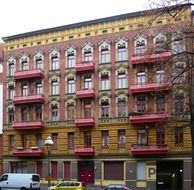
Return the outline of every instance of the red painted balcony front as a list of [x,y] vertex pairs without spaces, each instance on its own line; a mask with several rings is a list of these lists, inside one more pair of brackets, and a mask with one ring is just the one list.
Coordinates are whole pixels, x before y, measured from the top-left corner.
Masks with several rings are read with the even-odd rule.
[[168,151],[168,146],[166,145],[132,145],[131,149],[131,153],[134,155],[160,155],[167,154],[169,150]]
[[31,79],[44,78],[44,71],[40,69],[36,69],[32,70],[26,70],[18,71],[14,72],[14,79],[17,80]]
[[24,157],[30,157],[28,156],[33,157],[37,157],[44,156],[45,153],[44,148],[40,147],[36,147],[26,148],[22,147],[18,147],[12,150],[12,154],[13,156]]
[[15,96],[13,101],[15,105],[29,104],[36,103],[44,103],[45,101],[45,99],[43,95],[33,95],[29,96]]
[[14,122],[12,126],[14,128],[12,129],[19,130],[32,130],[43,129],[44,127],[44,123],[41,121],[24,121],[22,122]]
[[130,122],[133,124],[149,123],[165,122],[167,122],[168,118],[168,115],[165,113],[159,113],[155,112],[157,113],[140,113],[137,115],[131,115],[129,118]]
[[75,120],[75,125],[78,127],[93,127],[95,125],[95,121],[94,118],[79,118]]
[[95,96],[95,94],[94,89],[86,89],[82,90],[78,90],[76,93],[76,97],[80,99],[89,98],[94,98]]
[[94,62],[92,61],[88,61],[90,62],[83,62],[79,64],[76,64],[76,72],[79,73],[90,72],[94,72]]
[[157,53],[146,55],[145,54],[141,55],[135,55],[131,57],[131,61],[132,65],[143,64],[158,62],[163,61],[170,59],[172,55],[171,52],[163,52],[161,53]]
[[162,83],[153,83],[145,84],[131,85],[131,93],[133,94],[142,93],[151,92],[164,91],[168,91],[170,90],[172,86],[170,82],[164,82]]
[[94,154],[94,148],[92,147],[86,147],[78,146],[80,147],[76,147],[74,151],[76,155],[81,156],[93,156]]

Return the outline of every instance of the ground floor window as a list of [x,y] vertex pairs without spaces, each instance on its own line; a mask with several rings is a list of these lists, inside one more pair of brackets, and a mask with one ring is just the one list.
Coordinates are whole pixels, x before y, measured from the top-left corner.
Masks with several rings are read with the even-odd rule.
[[27,173],[27,162],[12,162],[11,161],[10,166],[11,173]]
[[104,180],[124,180],[124,162],[122,161],[106,161],[108,162],[104,162]]
[[67,161],[68,162],[64,162],[64,179],[68,179],[69,181],[70,177],[70,171],[71,173],[70,169],[70,165],[71,163]]

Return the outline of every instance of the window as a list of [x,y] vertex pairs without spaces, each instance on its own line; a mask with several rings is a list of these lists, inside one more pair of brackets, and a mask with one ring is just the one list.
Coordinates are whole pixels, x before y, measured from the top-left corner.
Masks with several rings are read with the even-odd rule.
[[[105,161],[104,164],[104,180],[118,180],[123,181],[124,179],[124,162],[122,161]],[[114,188],[111,190],[122,190],[122,188]]]
[[36,146],[41,148],[42,146],[42,134],[36,134]]
[[172,45],[172,52],[175,54],[182,53],[184,50],[184,43],[183,34],[179,33],[180,34],[175,34]]
[[101,132],[102,144],[102,148],[108,148],[109,144],[109,131],[103,131]]
[[86,74],[88,75],[84,75],[84,89],[92,89],[92,78],[91,74]]
[[118,147],[125,147],[126,143],[126,131],[124,130],[118,130]]
[[117,77],[118,83],[119,84],[117,84],[119,89],[123,88],[127,88],[127,77],[126,73],[118,73],[118,79]]
[[58,176],[57,175],[58,171],[57,166],[57,161],[51,161],[51,179],[56,180],[57,180]]
[[37,70],[38,69],[43,69],[43,61],[41,57],[40,58],[36,58],[35,62]]
[[28,107],[26,106],[21,106],[21,121],[27,121],[28,119]]
[[9,68],[8,72],[9,71],[8,75],[11,76],[13,76],[14,75],[15,67],[14,63],[9,63],[9,67],[8,70]]
[[21,70],[29,70],[29,64],[27,60],[27,59],[23,60],[21,62]]
[[108,48],[109,47],[101,47],[101,51],[100,54],[101,52],[100,56],[101,54],[100,58],[100,62],[101,64],[105,63],[109,63],[110,61],[110,52]]
[[43,165],[41,161],[37,161],[39,162],[36,162],[36,173],[40,175],[41,179],[42,177],[43,169]]
[[10,173],[27,173],[27,162],[10,162],[10,169],[11,169]]
[[84,56],[83,54],[84,58],[83,58],[85,62],[90,61],[94,60],[93,59],[93,57],[91,49],[87,49],[89,50],[84,50]]
[[67,82],[67,93],[75,93],[75,80],[73,79],[68,79]]
[[146,163],[143,161],[138,161],[137,164],[137,180],[145,180],[146,178]]
[[43,116],[42,111],[42,105],[36,105],[35,110],[36,108],[36,120],[38,121],[42,121],[43,120],[42,117]]
[[68,132],[68,149],[73,149],[74,147],[74,133],[72,132]]
[[43,94],[43,85],[41,80],[39,81],[37,81],[36,84],[36,94]]
[[165,73],[164,70],[158,70],[156,73],[156,82],[158,83],[160,83],[164,82],[165,77]]
[[92,139],[91,132],[89,131],[85,131],[84,134],[84,147],[87,147],[85,148],[89,147],[88,148],[91,147],[92,143]]
[[85,100],[84,103],[84,118],[91,118],[92,116],[92,109],[91,100]]
[[110,106],[108,101],[102,101],[101,104],[101,118],[109,118],[109,112]]
[[145,41],[143,38],[142,40],[138,40],[136,41],[135,54],[138,55],[144,54],[144,53],[146,49]]
[[74,52],[70,53],[68,53],[67,58],[67,68],[71,68],[75,67],[75,64],[76,58],[74,54]]
[[104,74],[102,75],[101,76],[101,90],[109,90],[110,88],[110,80],[108,74]]
[[177,128],[175,128],[175,144],[178,145],[183,144],[183,128],[181,127]]
[[57,81],[52,81],[51,86],[51,95],[59,95],[59,82]]
[[68,104],[67,107],[67,120],[74,120],[75,118],[75,108],[74,104]]
[[155,51],[156,53],[165,52],[163,51],[167,48],[165,48],[166,44],[165,42],[166,40],[164,36],[158,36],[155,40]]
[[147,133],[145,129],[138,129],[137,132],[137,144],[140,145],[146,145],[148,143],[147,140]]
[[161,127],[158,127],[156,133],[156,141],[158,145],[164,145],[165,143],[165,128]]
[[58,106],[56,105],[54,106],[52,106],[51,111],[51,121],[54,122],[59,121],[59,113]]
[[140,85],[147,83],[146,82],[146,75],[144,71],[141,71],[137,73],[137,84]]
[[15,91],[13,87],[9,87],[8,90],[8,96],[10,97],[8,97],[11,101],[13,99],[15,95]]
[[138,96],[137,99],[137,103],[136,101],[137,107],[137,112],[145,112],[146,110],[146,97],[144,96]]
[[28,148],[28,135],[27,134],[23,134],[21,137],[22,141],[22,147],[27,148]]
[[183,82],[185,78],[184,68],[184,64],[178,64],[178,62],[175,66],[175,71],[174,82],[175,84],[179,84],[183,83]]
[[64,172],[63,170],[64,175],[63,179],[68,180],[70,180],[71,176],[70,178],[71,169],[70,171],[71,168],[70,165],[71,167],[71,162],[69,161],[65,161],[64,164]]
[[15,146],[15,144],[14,135],[9,135],[9,150],[12,150]]
[[123,61],[127,60],[127,51],[126,44],[124,43],[122,44],[118,44],[117,53],[117,61]]
[[174,99],[175,103],[175,114],[182,114],[184,111],[184,94],[182,93],[177,94],[175,96],[175,101]]
[[117,107],[118,105],[118,117],[126,117],[127,115],[127,103],[125,99],[119,99],[118,102]]
[[58,133],[52,133],[52,138],[53,142],[52,149],[56,150],[57,148],[58,150]]
[[28,92],[28,83],[27,82],[23,82],[21,87],[22,89],[22,93],[21,91],[22,96],[28,96],[29,95]]
[[59,58],[57,56],[53,56],[51,59],[51,70],[58,70],[59,68]]
[[12,109],[13,110],[9,110],[8,113],[8,123],[11,124],[14,122],[14,110]]
[[164,112],[165,110],[165,95],[163,94],[159,94],[161,95],[157,95],[156,98],[156,111],[159,112]]

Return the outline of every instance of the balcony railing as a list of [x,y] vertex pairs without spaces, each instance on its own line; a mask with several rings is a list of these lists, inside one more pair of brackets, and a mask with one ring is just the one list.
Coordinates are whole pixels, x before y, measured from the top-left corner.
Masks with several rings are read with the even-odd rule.
[[95,96],[95,94],[94,89],[86,89],[82,90],[78,90],[76,93],[76,97],[80,99],[89,98],[94,98]]
[[132,124],[150,123],[165,122],[167,122],[168,118],[168,114],[166,113],[149,113],[145,112],[147,113],[141,113],[134,115],[129,116],[129,119]]
[[107,125],[114,124],[122,124],[120,123],[124,124],[128,124],[129,122],[129,121],[128,117],[119,117],[115,118],[99,118],[98,120],[98,124],[104,124],[102,125],[107,124]]
[[44,95],[32,95],[30,96],[15,96],[13,101],[15,105],[29,104],[38,103],[44,103],[45,101]]
[[44,71],[40,69],[35,69],[31,70],[27,70],[15,71],[14,74],[14,79],[17,80],[31,79],[44,78]]
[[12,126],[14,128],[12,129],[19,130],[33,130],[42,129],[44,128],[44,124],[43,121],[23,121],[21,122],[14,122]]
[[138,145],[132,145],[131,149],[131,153],[134,155],[160,155],[167,154],[169,150],[167,145],[140,145],[136,144]]
[[44,156],[45,152],[44,148],[40,147],[34,147],[26,148],[22,147],[18,147],[12,150],[12,154],[13,156],[24,157],[37,157]]
[[87,62],[83,62],[79,64],[76,64],[76,72],[79,73],[90,72],[94,72],[94,68],[95,70],[94,66],[94,62],[93,61],[89,61]]
[[78,127],[93,127],[95,125],[95,121],[94,118],[77,118],[75,121],[75,125]]
[[94,153],[94,148],[93,147],[89,147],[79,146],[75,148],[74,151],[76,155],[81,156],[93,156],[95,152]]
[[132,94],[143,93],[150,92],[165,91],[169,91],[172,87],[171,83],[169,82],[163,82],[161,83],[151,83],[145,84],[131,85],[131,92]]
[[132,65],[143,64],[154,63],[167,60],[171,58],[172,55],[171,52],[167,51],[166,52],[156,53],[151,54],[147,55],[149,54],[138,55],[134,55],[131,57],[131,61]]

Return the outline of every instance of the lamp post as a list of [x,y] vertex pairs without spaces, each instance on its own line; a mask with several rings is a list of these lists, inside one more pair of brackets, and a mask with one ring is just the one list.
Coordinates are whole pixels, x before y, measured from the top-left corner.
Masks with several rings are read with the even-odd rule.
[[44,145],[48,146],[47,147],[48,153],[48,190],[50,190],[51,182],[51,178],[50,167],[51,157],[50,159],[51,151],[51,147],[54,143],[51,137],[49,136],[48,136],[44,143]]

